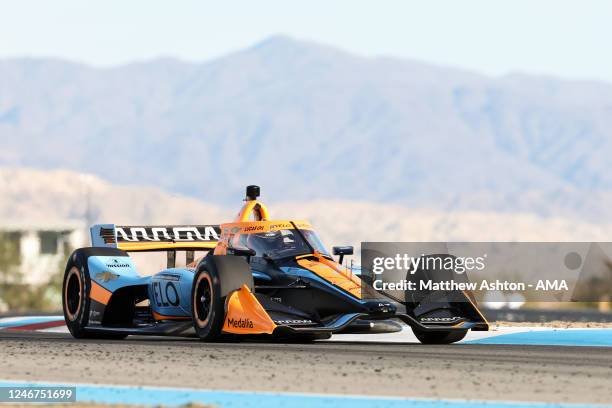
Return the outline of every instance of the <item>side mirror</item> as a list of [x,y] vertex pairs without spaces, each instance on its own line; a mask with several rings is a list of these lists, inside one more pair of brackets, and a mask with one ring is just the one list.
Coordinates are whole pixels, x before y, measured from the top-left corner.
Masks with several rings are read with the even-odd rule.
[[331,249],[333,249],[333,254],[339,256],[339,263],[342,264],[344,259],[345,254],[346,255],[353,255],[354,251],[354,250],[353,246],[335,246]]

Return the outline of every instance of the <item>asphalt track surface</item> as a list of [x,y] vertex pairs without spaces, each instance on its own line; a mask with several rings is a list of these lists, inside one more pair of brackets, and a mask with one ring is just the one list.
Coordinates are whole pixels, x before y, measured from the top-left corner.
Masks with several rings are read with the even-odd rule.
[[466,399],[569,403],[612,404],[612,348],[586,347],[465,344],[438,346],[403,343],[371,343],[319,342],[307,344],[267,343],[202,343],[194,339],[156,338],[132,336],[120,341],[104,340],[76,340],[65,334],[51,333],[1,331],[0,336],[0,380],[180,387],[206,389],[390,396],[451,399]]

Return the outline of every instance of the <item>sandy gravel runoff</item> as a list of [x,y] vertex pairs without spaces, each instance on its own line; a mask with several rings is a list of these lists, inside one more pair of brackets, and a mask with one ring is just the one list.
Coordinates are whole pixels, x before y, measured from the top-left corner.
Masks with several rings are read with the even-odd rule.
[[74,340],[65,335],[10,333],[0,333],[0,379],[81,383],[165,386],[210,389],[280,391],[320,393],[381,395],[415,397],[587,403],[612,403],[610,384],[612,376],[612,348],[529,346],[474,345],[428,346],[417,344],[351,344],[347,343],[281,344],[240,343],[228,344],[207,344],[192,340],[157,339],[136,337],[121,341]]

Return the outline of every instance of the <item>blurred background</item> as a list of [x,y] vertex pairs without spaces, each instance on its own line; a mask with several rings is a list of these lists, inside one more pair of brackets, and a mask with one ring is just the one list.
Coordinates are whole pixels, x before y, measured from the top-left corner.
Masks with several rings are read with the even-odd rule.
[[[66,255],[89,242],[87,226],[93,223],[143,224],[219,223],[229,220],[237,212],[247,184],[262,185],[262,197],[276,217],[309,219],[329,246],[374,241],[610,241],[612,234],[612,171],[612,53],[608,52],[612,29],[612,3],[605,1],[384,1],[313,1],[299,3],[276,0],[212,2],[206,1],[14,1],[0,1],[0,313],[59,309],[61,278]],[[155,265],[143,263],[142,274],[155,273]],[[581,306],[604,310],[609,303],[603,302]]]

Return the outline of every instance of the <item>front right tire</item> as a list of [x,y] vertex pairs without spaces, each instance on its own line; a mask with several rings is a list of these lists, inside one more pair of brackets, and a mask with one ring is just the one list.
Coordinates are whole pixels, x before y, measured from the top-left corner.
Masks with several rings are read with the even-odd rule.
[[225,314],[224,306],[225,302],[225,297],[221,295],[221,289],[220,280],[215,271],[205,266],[201,265],[195,275],[191,298],[192,304],[192,315],[196,334],[202,341],[213,341],[217,340],[221,337]]

